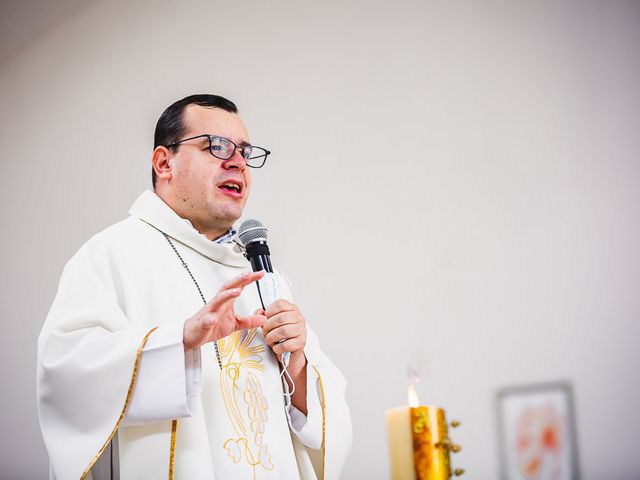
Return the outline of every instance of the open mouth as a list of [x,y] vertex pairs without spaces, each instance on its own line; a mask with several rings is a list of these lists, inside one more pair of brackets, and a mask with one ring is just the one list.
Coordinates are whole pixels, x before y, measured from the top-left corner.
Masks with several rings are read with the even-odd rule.
[[241,194],[243,189],[241,184],[234,182],[225,182],[217,186],[226,193],[228,193],[234,195],[239,195]]

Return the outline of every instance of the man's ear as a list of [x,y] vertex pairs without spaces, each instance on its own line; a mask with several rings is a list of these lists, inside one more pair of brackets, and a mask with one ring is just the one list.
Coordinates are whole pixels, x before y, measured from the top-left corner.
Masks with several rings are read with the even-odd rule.
[[152,166],[158,179],[170,180],[172,176],[171,167],[171,163],[170,162],[173,156],[171,152],[167,148],[163,146],[157,146],[153,152],[152,157]]

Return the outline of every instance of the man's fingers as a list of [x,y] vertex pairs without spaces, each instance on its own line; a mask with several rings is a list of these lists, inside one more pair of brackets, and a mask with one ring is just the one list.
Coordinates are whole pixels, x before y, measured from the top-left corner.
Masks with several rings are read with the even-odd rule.
[[267,307],[266,312],[266,316],[270,318],[280,313],[291,311],[297,311],[297,307],[292,303],[282,299],[280,299],[275,301]]
[[263,330],[266,337],[269,333],[273,330],[281,327],[285,325],[290,325],[300,323],[300,319],[297,315],[285,314],[280,314],[270,317],[267,314],[268,320]]
[[207,309],[210,311],[219,310],[225,303],[234,299],[240,295],[242,291],[242,288],[231,288],[233,289],[224,290],[220,292],[207,303]]
[[263,326],[267,319],[264,315],[260,315],[240,316],[236,315],[236,330],[248,329],[252,329],[257,328]]
[[246,272],[228,281],[221,287],[220,291],[226,290],[232,288],[242,288],[259,279],[264,275],[264,271],[259,271],[257,272]]
[[227,301],[240,295],[244,287],[259,279],[264,275],[264,271],[259,271],[257,272],[247,272],[232,279],[223,285],[219,291],[207,304],[209,311],[213,311],[218,309]]
[[295,352],[300,350],[304,348],[304,344],[299,337],[291,338],[284,341],[276,344],[272,346],[273,352],[278,355],[282,354],[285,352]]
[[294,338],[299,336],[303,333],[303,329],[299,325],[295,324],[289,324],[272,330],[267,334],[265,336],[265,343],[271,346],[280,341],[286,339]]

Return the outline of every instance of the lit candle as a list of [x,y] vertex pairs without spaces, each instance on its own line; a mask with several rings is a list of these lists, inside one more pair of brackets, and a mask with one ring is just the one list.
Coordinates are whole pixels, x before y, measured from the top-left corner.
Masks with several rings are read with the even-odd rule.
[[[391,480],[441,480],[450,479],[451,471],[449,460],[449,449],[456,451],[460,448],[452,445],[448,438],[444,409],[433,406],[420,406],[414,387],[410,385],[408,389],[408,397],[409,407],[396,407],[386,411],[386,418],[391,466]],[[462,474],[463,470],[457,470],[455,474]]]
[[[391,467],[391,480],[416,480],[413,455],[413,442],[411,430],[411,413],[409,408],[403,406],[389,409],[385,412]],[[409,385],[408,392],[408,401],[410,407],[418,407],[418,399],[413,385]]]

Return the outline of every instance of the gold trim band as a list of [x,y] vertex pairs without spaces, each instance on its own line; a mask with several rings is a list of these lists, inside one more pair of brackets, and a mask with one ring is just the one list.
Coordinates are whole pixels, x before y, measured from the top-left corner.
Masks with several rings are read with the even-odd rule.
[[136,355],[136,359],[133,370],[132,379],[128,391],[124,406],[119,418],[113,430],[104,444],[96,455],[89,464],[80,478],[80,480],[84,480],[89,473],[91,469],[102,454],[113,438],[117,431],[124,416],[132,395],[136,382],[140,358],[143,349],[149,337],[158,327],[154,327],[144,337],[141,344],[138,349]]
[[325,476],[325,468],[326,446],[326,410],[325,395],[323,383],[322,378],[318,369],[314,364],[313,368],[318,376],[319,383],[321,395],[322,421],[322,441],[321,445],[322,453],[322,480],[324,480]]
[[169,467],[169,471],[168,480],[174,480],[174,474],[175,454],[176,436],[178,421],[173,419],[172,423],[171,434],[170,450]]

